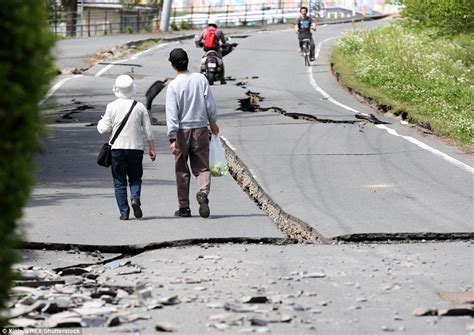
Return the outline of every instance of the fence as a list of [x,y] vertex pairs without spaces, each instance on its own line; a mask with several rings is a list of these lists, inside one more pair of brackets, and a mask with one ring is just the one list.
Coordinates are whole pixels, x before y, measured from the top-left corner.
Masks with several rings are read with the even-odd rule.
[[[309,9],[309,14],[319,20],[327,20],[353,17],[353,8],[325,7],[323,1],[313,0],[306,1],[284,0],[277,0],[264,4],[255,4],[212,6],[173,7],[170,20],[170,28],[173,30],[193,28],[199,28],[206,25],[208,20],[211,16],[217,19],[220,26],[261,25],[291,21],[298,17],[300,7],[305,4]],[[143,7],[127,10],[120,8],[84,7],[80,12],[62,12],[58,10],[51,11],[49,21],[51,29],[56,35],[65,36],[90,36],[150,31],[158,30],[161,8],[149,8]],[[355,12],[356,16],[361,16],[363,13]],[[373,14],[368,11],[363,14]]]
[[57,36],[72,37],[95,36],[99,35],[118,34],[138,32],[150,32],[156,29],[157,19],[159,16],[159,9],[129,12],[118,9],[109,9],[97,8],[95,9],[90,9],[77,12],[51,11],[49,18],[49,25],[52,32]]
[[[276,23],[283,23],[289,20],[295,20],[299,15],[301,4],[293,1],[287,3],[281,2],[275,7],[264,4],[258,5],[228,5],[223,7],[209,6],[204,7],[200,6],[194,6],[187,8],[174,8],[170,20],[172,29],[185,28],[192,28],[204,26],[210,17],[216,18],[220,26],[261,25]],[[309,14],[317,19],[337,19],[353,16],[353,10],[337,7],[326,8],[319,4],[315,5],[309,7]],[[355,15],[361,16],[360,12]]]

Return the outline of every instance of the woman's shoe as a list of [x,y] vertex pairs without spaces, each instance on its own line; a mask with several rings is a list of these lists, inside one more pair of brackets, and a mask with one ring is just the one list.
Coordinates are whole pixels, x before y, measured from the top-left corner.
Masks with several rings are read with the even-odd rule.
[[143,214],[140,206],[141,206],[140,200],[136,199],[132,199],[131,202],[131,207],[132,207],[135,218],[142,218],[143,216]]

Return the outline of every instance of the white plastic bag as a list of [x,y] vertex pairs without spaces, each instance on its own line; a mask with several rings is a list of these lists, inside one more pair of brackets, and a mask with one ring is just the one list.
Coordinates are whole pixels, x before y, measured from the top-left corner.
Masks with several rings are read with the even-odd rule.
[[224,148],[223,148],[219,137],[215,135],[212,135],[210,144],[210,148],[209,159],[210,163],[211,175],[215,177],[225,176],[228,172],[228,167],[227,160],[225,154]]

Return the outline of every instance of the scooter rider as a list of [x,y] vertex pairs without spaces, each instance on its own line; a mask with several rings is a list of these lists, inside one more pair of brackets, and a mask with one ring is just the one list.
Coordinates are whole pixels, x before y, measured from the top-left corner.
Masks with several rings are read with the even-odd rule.
[[[217,26],[217,19],[214,17],[210,17],[208,20],[208,27],[203,30],[200,34],[195,40],[196,47],[203,47],[205,52],[207,53],[208,51],[213,50],[217,52],[218,65],[222,70],[222,78],[224,78],[224,66],[222,58],[222,45],[226,44],[224,33]],[[205,65],[206,53],[201,59],[201,67],[200,69],[203,73]],[[225,83],[224,79],[220,82]]]
[[316,21],[311,17],[307,15],[308,11],[307,7],[300,7],[300,16],[297,20],[295,24],[295,31],[297,32],[299,41],[299,51],[300,53],[303,46],[303,39],[310,39],[310,60],[313,61],[315,60],[315,46],[311,31],[311,30],[316,31]]

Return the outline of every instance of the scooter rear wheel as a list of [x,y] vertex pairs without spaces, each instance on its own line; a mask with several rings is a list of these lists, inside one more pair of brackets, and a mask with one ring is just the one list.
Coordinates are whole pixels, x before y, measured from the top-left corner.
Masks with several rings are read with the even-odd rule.
[[213,73],[208,73],[208,79],[209,85],[214,85],[215,78],[215,74]]

